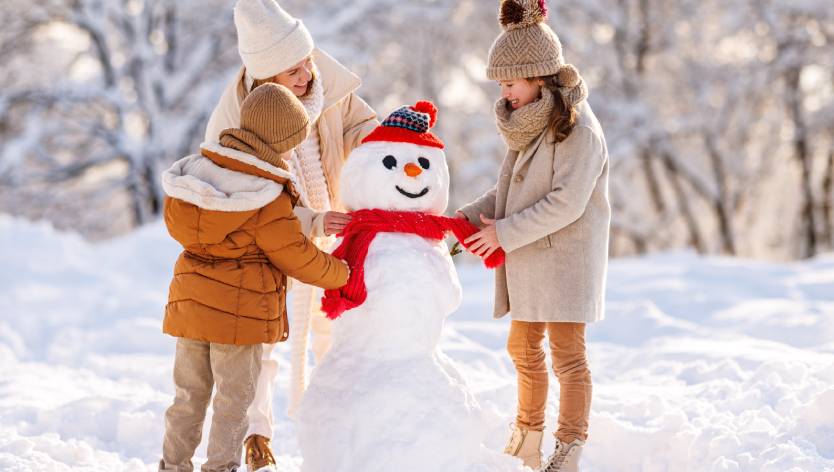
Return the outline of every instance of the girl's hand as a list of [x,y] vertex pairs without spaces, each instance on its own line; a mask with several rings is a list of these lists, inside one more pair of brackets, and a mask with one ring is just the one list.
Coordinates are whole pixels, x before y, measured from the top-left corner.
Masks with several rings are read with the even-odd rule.
[[325,213],[323,224],[325,236],[328,236],[338,234],[342,232],[346,226],[351,220],[351,215],[334,211],[330,211]]
[[454,217],[460,219],[468,220],[467,216],[462,212],[460,211],[456,211]]
[[472,235],[464,241],[469,246],[468,249],[471,253],[485,259],[492,255],[496,250],[501,248],[497,235],[497,231],[495,225],[496,220],[487,218],[481,213],[480,218],[484,226],[479,232]]

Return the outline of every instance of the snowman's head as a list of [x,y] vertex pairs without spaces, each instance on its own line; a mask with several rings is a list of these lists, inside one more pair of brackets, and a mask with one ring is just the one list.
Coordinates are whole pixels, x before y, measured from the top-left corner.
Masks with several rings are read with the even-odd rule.
[[436,108],[429,102],[418,102],[414,107],[401,107],[393,113],[352,152],[342,170],[340,181],[341,199],[348,210],[375,209],[424,212],[434,214],[443,214],[448,204],[449,173],[442,142],[428,131],[436,121]]
[[443,214],[448,204],[449,173],[444,153],[441,149],[405,143],[375,141],[364,144],[354,150],[350,155],[342,171],[340,185],[342,202],[349,210],[368,209],[372,208],[389,210],[418,211],[434,214]]

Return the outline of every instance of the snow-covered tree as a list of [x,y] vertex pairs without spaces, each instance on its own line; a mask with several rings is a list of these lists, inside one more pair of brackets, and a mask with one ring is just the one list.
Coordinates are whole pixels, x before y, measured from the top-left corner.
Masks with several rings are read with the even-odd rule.
[[18,184],[17,195],[36,200],[31,205],[54,209],[44,215],[57,220],[76,218],[95,227],[119,217],[110,212],[100,212],[111,199],[127,198],[129,226],[148,222],[161,211],[160,172],[164,165],[193,148],[196,137],[201,133],[210,103],[215,100],[230,65],[236,60],[230,1],[177,2],[157,0],[54,0],[31,3],[14,1],[1,7],[4,16],[19,16],[25,32],[14,40],[37,44],[37,56],[20,50],[12,41],[2,45],[12,59],[0,103],[8,136],[2,146],[2,179]]
[[[826,0],[589,0],[581,2],[550,1],[550,24],[562,39],[566,60],[577,65],[591,88],[590,102],[603,124],[612,159],[611,200],[614,207],[612,254],[628,254],[690,247],[699,252],[778,258],[807,257],[834,247],[834,13]],[[4,64],[0,87],[0,210],[45,217],[94,233],[108,233],[150,220],[159,210],[158,173],[169,161],[193,150],[201,137],[206,117],[238,64],[231,10],[234,0],[183,1],[143,0],[9,0],[0,7],[0,58]],[[359,93],[382,114],[419,99],[432,99],[441,107],[437,132],[445,139],[452,175],[452,206],[464,203],[492,185],[505,148],[495,129],[491,108],[500,90],[484,76],[487,51],[500,29],[496,18],[499,0],[353,0],[282,0],[282,6],[305,21],[318,44],[357,73],[365,82]]]

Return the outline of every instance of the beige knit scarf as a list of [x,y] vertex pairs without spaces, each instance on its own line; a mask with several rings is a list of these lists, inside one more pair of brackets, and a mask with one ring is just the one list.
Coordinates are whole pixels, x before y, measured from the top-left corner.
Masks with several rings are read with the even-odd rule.
[[514,151],[522,151],[545,130],[555,107],[555,98],[552,91],[543,86],[540,99],[515,110],[511,108],[507,99],[502,98],[495,103],[496,124],[504,140],[510,149]]

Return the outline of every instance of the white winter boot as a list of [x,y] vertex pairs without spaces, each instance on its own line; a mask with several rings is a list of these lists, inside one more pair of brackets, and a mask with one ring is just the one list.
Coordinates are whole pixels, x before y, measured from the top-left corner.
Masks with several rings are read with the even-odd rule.
[[554,452],[549,458],[545,466],[541,470],[541,472],[578,472],[578,466],[583,447],[585,443],[584,441],[577,439],[567,444],[557,438]]
[[543,431],[535,431],[522,429],[514,424],[512,434],[508,443],[504,450],[504,453],[522,459],[524,465],[537,471],[540,469],[542,462],[541,445],[543,436]]

